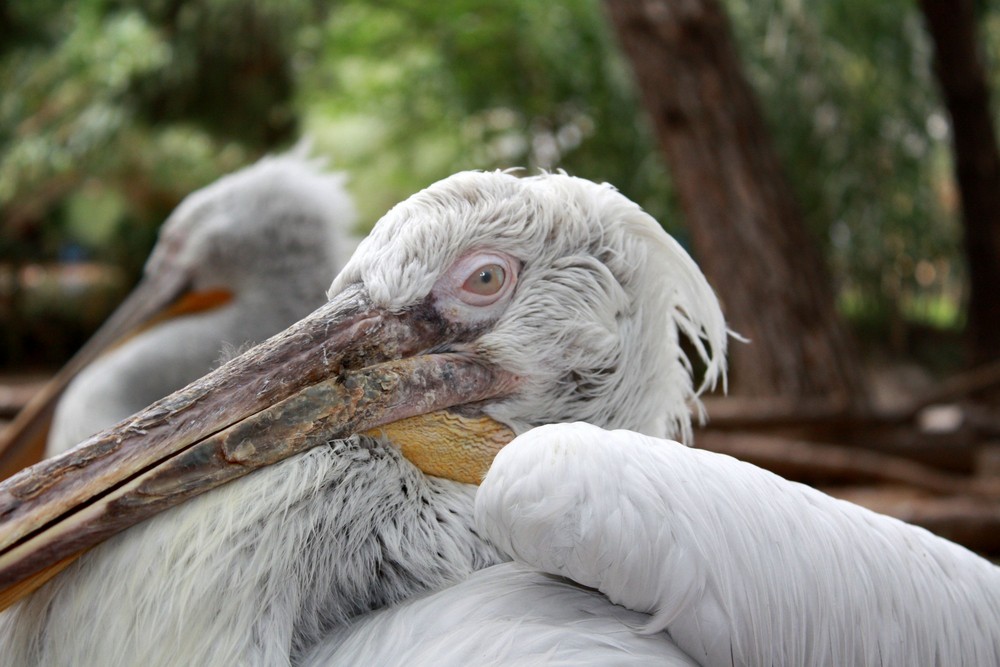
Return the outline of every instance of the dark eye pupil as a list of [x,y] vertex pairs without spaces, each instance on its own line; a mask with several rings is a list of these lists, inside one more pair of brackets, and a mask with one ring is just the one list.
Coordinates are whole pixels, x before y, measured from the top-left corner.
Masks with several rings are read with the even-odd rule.
[[479,281],[483,284],[487,284],[493,281],[493,275],[492,271],[488,270],[482,270],[479,274]]

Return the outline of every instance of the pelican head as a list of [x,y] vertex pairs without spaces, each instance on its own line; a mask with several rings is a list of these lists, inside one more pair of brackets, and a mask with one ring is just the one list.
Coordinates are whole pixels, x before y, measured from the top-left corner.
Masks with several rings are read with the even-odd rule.
[[[327,303],[290,328],[178,392],[67,453],[24,472],[0,486],[1,543],[0,584],[8,587],[136,522],[207,489],[316,446],[364,432],[392,443],[425,474],[477,485],[500,447],[519,433],[545,423],[582,420],[607,428],[626,428],[657,436],[687,437],[698,392],[723,377],[727,331],[716,298],[691,258],[650,216],[611,187],[557,173],[519,179],[510,173],[458,173],[409,198],[385,215],[333,282]],[[692,363],[680,345],[685,336],[706,370],[698,387],[692,382]]]
[[[160,284],[164,292],[175,298],[181,292],[227,291],[235,298],[279,302],[268,304],[269,311],[294,308],[304,298],[313,301],[309,309],[315,308],[333,276],[347,258],[345,232],[356,220],[353,202],[344,189],[345,175],[325,171],[323,161],[308,158],[301,147],[288,153],[266,157],[256,163],[224,177],[186,197],[163,224],[156,245],[144,268],[144,281]],[[291,299],[293,303],[282,306],[281,301]]]
[[112,425],[212,370],[225,350],[265,340],[321,305],[329,283],[347,258],[348,232],[356,217],[352,201],[344,188],[344,175],[326,171],[321,161],[308,158],[305,145],[287,153],[264,158],[187,196],[163,224],[139,284],[91,340],[35,398],[0,439],[0,468],[6,477],[39,458],[44,446],[49,455],[64,451],[95,432]]
[[649,215],[610,186],[554,173],[521,179],[508,174],[468,172],[457,174],[399,204],[384,217],[332,285],[330,297],[360,285],[373,304],[392,314],[430,307],[459,337],[451,346],[485,360],[517,380],[517,389],[504,399],[484,406],[483,412],[518,433],[540,424],[576,420],[663,436],[690,438],[690,407],[696,400],[690,364],[679,344],[679,335],[687,336],[708,368],[700,387],[711,386],[723,371],[726,328],[715,296],[692,259]]

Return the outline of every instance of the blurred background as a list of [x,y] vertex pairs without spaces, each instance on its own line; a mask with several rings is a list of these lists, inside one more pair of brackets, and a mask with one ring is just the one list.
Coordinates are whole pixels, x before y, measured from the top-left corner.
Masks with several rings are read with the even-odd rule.
[[[779,441],[865,442],[876,452],[919,451],[930,473],[988,476],[1000,421],[992,417],[1000,351],[1000,295],[991,279],[1000,269],[1000,208],[989,208],[990,189],[1000,197],[994,129],[1000,53],[1000,1],[734,0],[629,3],[613,0],[337,0],[57,0],[0,0],[0,370],[9,388],[51,374],[81,345],[137,280],[159,225],[185,195],[226,173],[311,136],[315,151],[349,174],[363,233],[393,204],[458,169],[557,169],[614,185],[653,215],[695,255],[720,293],[733,327],[753,341],[734,350],[731,400],[711,407],[719,437],[751,432]],[[995,488],[969,501],[985,514],[969,530],[1000,526]],[[881,458],[854,477],[877,474]],[[11,412],[24,393],[5,394]],[[818,481],[840,474],[831,462]]]
[[[670,178],[613,27],[598,0],[354,1],[265,0],[3,1],[0,6],[0,212],[0,317],[4,323],[0,363],[11,368],[57,365],[80,344],[137,277],[162,220],[184,195],[270,151],[280,150],[307,133],[338,168],[348,171],[365,227],[415,190],[460,169],[505,167],[562,168],[578,176],[611,182],[683,239],[684,225],[671,193]],[[908,1],[833,0],[817,8],[796,0],[725,1],[743,68],[757,95],[809,230],[832,270],[840,308],[866,344],[946,370],[963,362],[954,340],[963,327],[964,257],[949,141],[949,120],[932,72],[932,46],[919,7]],[[980,3],[980,35],[988,63],[1000,53],[1000,3]],[[117,268],[108,274],[84,268],[93,263]]]

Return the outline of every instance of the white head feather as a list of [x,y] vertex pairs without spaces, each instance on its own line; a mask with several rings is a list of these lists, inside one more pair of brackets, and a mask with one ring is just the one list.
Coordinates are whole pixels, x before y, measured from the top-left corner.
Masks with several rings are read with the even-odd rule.
[[[608,428],[626,428],[657,436],[691,439],[690,405],[700,410],[696,395],[724,377],[727,331],[717,299],[693,259],[647,214],[611,186],[555,173],[520,179],[508,173],[463,172],[441,181],[393,208],[379,223],[334,283],[331,294],[354,282],[363,282],[374,302],[398,312],[428,296],[441,274],[466,252],[479,248],[507,253],[523,262],[516,293],[495,327],[476,340],[476,349],[525,380],[516,398],[487,408],[489,415],[520,432],[542,423],[582,420]],[[691,362],[679,343],[683,334],[707,369],[699,388],[693,387]]]

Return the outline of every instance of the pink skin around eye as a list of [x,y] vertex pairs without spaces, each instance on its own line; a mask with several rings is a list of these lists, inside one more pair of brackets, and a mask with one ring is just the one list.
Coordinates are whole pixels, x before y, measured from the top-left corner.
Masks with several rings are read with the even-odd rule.
[[461,257],[445,275],[445,290],[466,304],[479,307],[492,305],[510,294],[516,282],[519,262],[505,254],[488,252],[474,252]]

